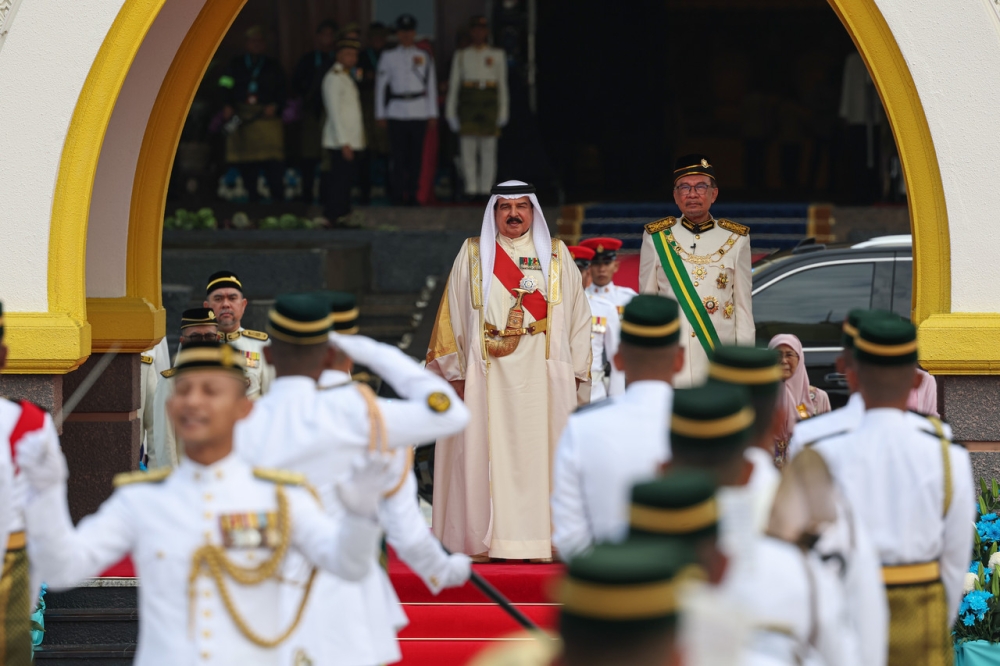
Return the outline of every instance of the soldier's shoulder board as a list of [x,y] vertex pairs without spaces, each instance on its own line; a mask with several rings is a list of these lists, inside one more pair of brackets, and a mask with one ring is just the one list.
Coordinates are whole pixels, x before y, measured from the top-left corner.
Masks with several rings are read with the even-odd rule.
[[647,233],[651,234],[658,233],[675,225],[677,221],[675,217],[670,216],[665,218],[646,224],[644,228]]
[[254,468],[253,473],[256,478],[273,483],[285,485],[302,486],[307,485],[307,480],[304,474],[285,470],[258,468]]
[[583,405],[578,406],[574,411],[574,414],[577,414],[587,412],[607,406],[611,405],[613,401],[607,398],[600,400]]
[[160,373],[164,378],[170,378],[174,376],[176,372],[176,368],[170,368],[166,370],[165,370]]
[[262,341],[266,341],[270,338],[267,333],[246,329],[244,329],[240,332],[243,336]]
[[152,356],[147,355],[143,354],[142,356],[141,354],[141,362],[148,365],[153,363],[154,361]]
[[742,236],[748,236],[750,230],[748,226],[731,221],[727,219],[719,219],[717,222],[719,227],[725,229]]
[[136,471],[117,474],[113,479],[113,487],[117,488],[138,483],[153,483],[160,482],[169,477],[172,472],[172,468],[164,467],[148,471]]

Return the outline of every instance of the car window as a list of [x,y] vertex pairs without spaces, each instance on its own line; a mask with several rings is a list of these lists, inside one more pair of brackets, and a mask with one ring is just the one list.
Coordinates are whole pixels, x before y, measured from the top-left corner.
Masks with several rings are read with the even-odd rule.
[[912,304],[912,261],[908,260],[897,259],[894,263],[895,267],[895,272],[892,304],[891,308],[894,313],[909,320],[911,316]]
[[850,309],[871,307],[873,273],[874,263],[865,262],[828,265],[801,271],[767,286],[753,296],[753,310],[758,342],[765,343],[778,333],[790,333],[798,336],[805,347],[840,346],[842,322]]

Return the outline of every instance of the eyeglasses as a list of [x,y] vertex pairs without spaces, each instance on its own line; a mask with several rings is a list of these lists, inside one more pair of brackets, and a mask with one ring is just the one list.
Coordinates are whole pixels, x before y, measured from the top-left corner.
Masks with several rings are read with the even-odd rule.
[[679,185],[674,188],[675,191],[682,195],[687,195],[693,190],[699,195],[705,195],[712,186],[706,183],[700,183],[693,186],[686,184]]
[[795,353],[790,351],[788,352],[779,352],[780,359],[784,361],[785,360],[799,359],[799,355]]
[[219,341],[221,338],[218,333],[191,333],[191,334],[180,336],[185,340],[189,342],[196,342]]

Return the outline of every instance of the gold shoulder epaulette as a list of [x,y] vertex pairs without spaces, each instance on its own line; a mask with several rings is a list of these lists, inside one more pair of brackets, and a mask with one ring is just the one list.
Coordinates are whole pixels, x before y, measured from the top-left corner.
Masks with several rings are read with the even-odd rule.
[[262,480],[284,485],[303,486],[307,485],[307,480],[304,474],[285,470],[258,468],[254,468],[253,473],[255,477]]
[[153,358],[152,356],[144,355],[145,354],[141,355],[141,362],[144,364],[153,364]]
[[267,333],[251,330],[245,329],[240,332],[243,336],[262,341],[266,341],[270,338]]
[[166,370],[165,370],[160,373],[164,378],[171,378],[176,373],[176,369],[174,368],[170,368]]
[[748,226],[737,223],[727,219],[718,219],[717,222],[719,227],[720,227],[742,236],[748,236],[750,230]]
[[675,217],[670,216],[657,221],[652,222],[645,225],[645,231],[651,235],[657,233],[658,233],[675,225],[677,221]]
[[167,467],[163,467],[148,471],[137,471],[122,473],[115,475],[113,479],[113,487],[118,488],[127,485],[138,483],[153,483],[165,480],[172,472],[172,468]]

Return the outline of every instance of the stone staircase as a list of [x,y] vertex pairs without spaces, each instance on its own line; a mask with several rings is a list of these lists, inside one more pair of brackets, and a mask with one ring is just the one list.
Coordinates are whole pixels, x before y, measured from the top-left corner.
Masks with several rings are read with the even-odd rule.
[[125,666],[132,663],[138,635],[137,588],[134,578],[106,578],[92,581],[90,585],[61,593],[49,592],[45,598],[47,606],[45,617],[46,632],[43,643],[35,652],[36,663],[71,666],[100,664],[104,666]]

